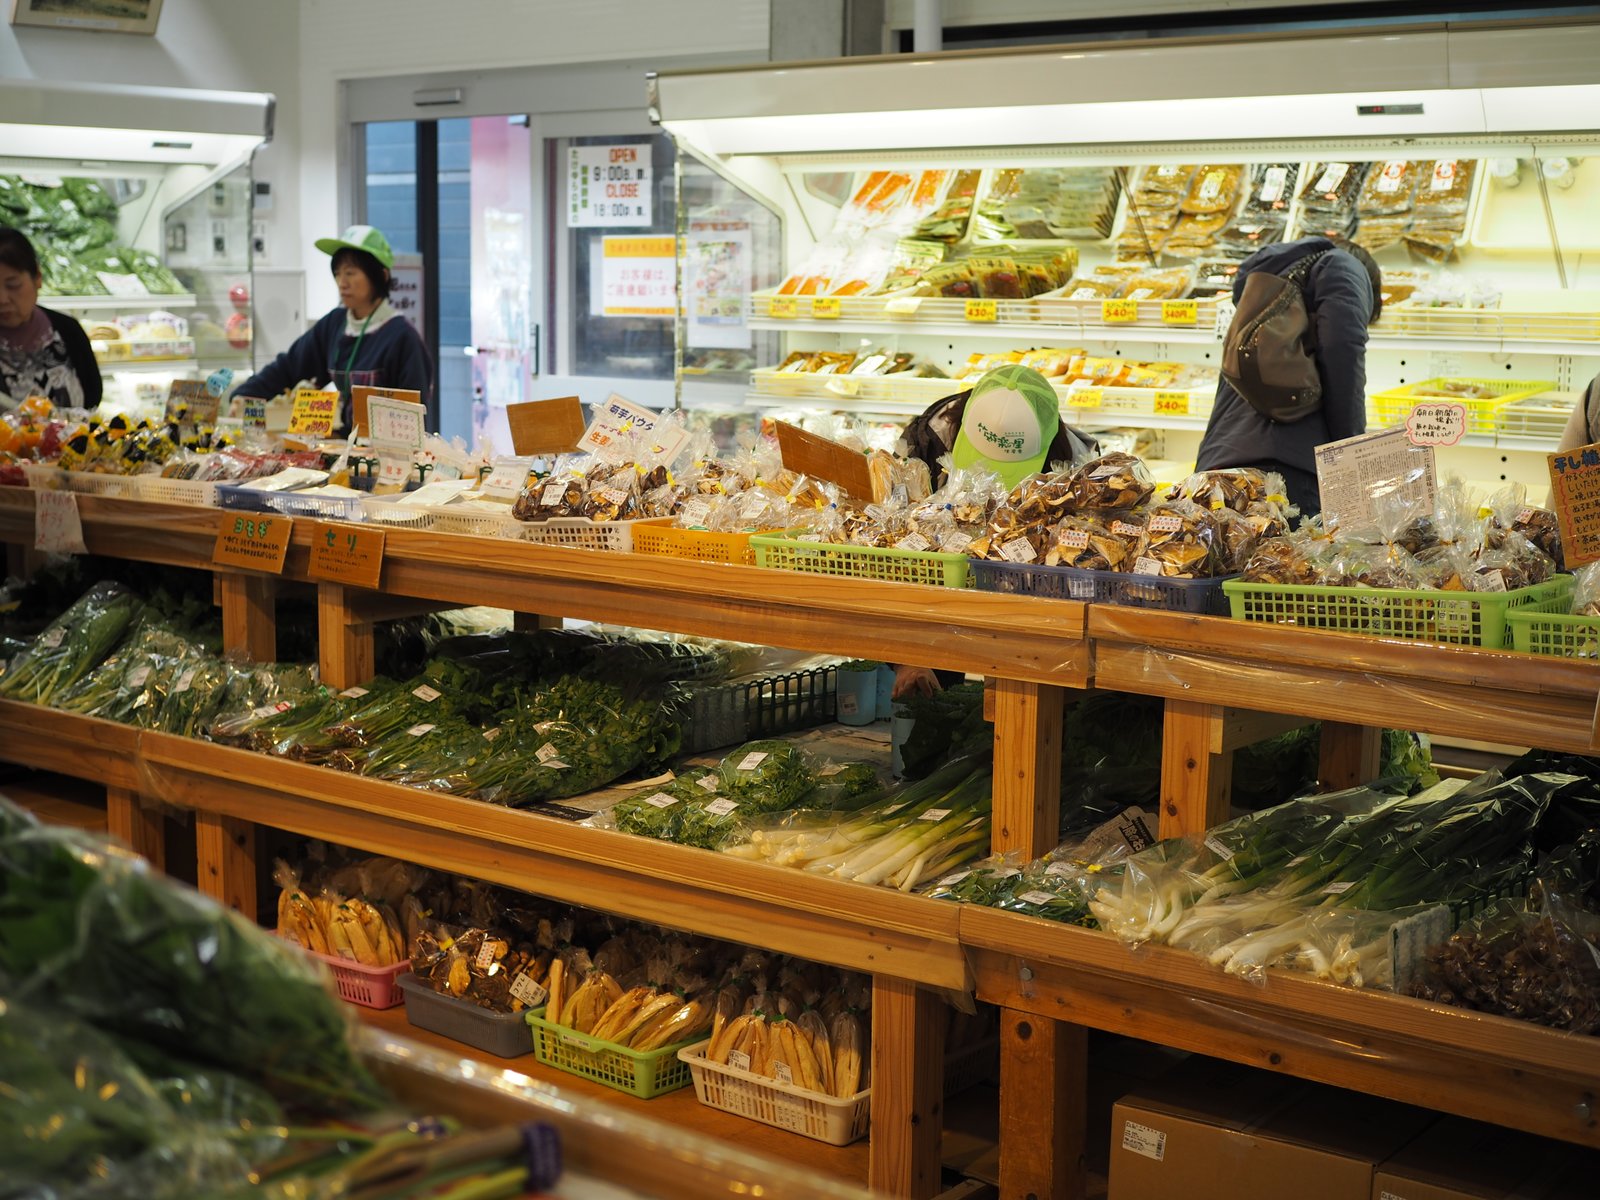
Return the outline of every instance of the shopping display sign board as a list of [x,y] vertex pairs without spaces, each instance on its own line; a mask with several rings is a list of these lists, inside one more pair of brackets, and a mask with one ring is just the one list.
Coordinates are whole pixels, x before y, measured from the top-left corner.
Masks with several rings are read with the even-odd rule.
[[378,589],[380,580],[386,535],[384,530],[330,522],[315,521],[311,524],[311,553],[308,572],[312,577],[367,589]]
[[1568,569],[1600,560],[1600,443],[1548,455],[1547,460],[1551,486],[1551,502],[1560,522],[1563,557]]
[[590,452],[602,451],[624,438],[635,438],[643,434],[652,435],[648,448],[651,457],[669,465],[688,442],[688,431],[680,424],[664,425],[659,414],[613,392],[603,404],[594,406],[590,422],[579,442],[578,449]]
[[45,553],[79,554],[86,553],[76,493],[53,490],[44,490],[35,492],[35,549]]
[[574,146],[569,149],[567,223],[569,227],[609,226],[618,227],[649,227],[653,222],[652,204],[653,187],[652,145],[648,140],[602,146]]
[[1409,502],[1430,513],[1435,509],[1436,478],[1435,455],[1432,446],[1412,446],[1404,426],[1396,427],[1318,446],[1315,453],[1323,522],[1327,528],[1342,528],[1348,531],[1370,529],[1375,523],[1378,500],[1399,492]]
[[[352,424],[356,437],[370,438],[368,427],[371,400],[376,397],[415,405],[419,413],[415,420],[420,429],[423,425],[425,411],[422,407],[422,399],[420,391],[366,386],[355,386],[351,388],[352,404]],[[409,426],[411,417],[402,417]],[[416,447],[421,448],[421,438],[416,441]]]
[[288,434],[320,438],[330,437],[338,417],[340,397],[337,392],[314,389],[299,389],[294,393],[288,430]]
[[210,425],[216,423],[220,407],[220,392],[214,392],[207,381],[191,380],[173,380],[170,385],[166,402],[165,415],[167,420]]
[[866,456],[860,452],[783,422],[774,422],[783,465],[787,470],[832,482],[854,497],[868,501],[873,500],[873,489]]
[[240,514],[225,514],[214,547],[212,562],[216,565],[238,567],[275,574],[282,573],[294,521],[286,516],[250,513]]
[[515,454],[521,457],[565,453],[575,450],[585,431],[585,423],[580,399],[577,395],[508,405],[505,410]]

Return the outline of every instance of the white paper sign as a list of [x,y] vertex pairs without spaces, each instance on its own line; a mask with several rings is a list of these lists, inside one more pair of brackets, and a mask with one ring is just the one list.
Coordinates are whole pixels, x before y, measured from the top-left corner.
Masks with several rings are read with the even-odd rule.
[[600,312],[602,316],[653,317],[675,317],[677,271],[675,239],[671,236],[605,236],[602,240],[600,293]]
[[51,490],[35,492],[35,549],[49,553],[86,554],[76,494],[69,492]]
[[1436,475],[1433,447],[1411,445],[1405,426],[1397,427],[1319,446],[1315,451],[1323,520],[1327,528],[1339,527],[1348,531],[1367,529],[1375,523],[1375,503],[1385,496],[1399,492],[1431,513],[1435,507]]
[[567,225],[571,227],[602,226],[625,227],[647,227],[652,224],[653,171],[650,142],[642,141],[606,146],[573,146],[569,150]]
[[752,289],[752,258],[750,222],[740,218],[726,219],[696,219],[690,221],[685,245],[684,278],[688,345],[692,347],[749,349],[752,337],[746,319],[747,301]]
[[660,434],[651,445],[661,462],[671,463],[687,442],[689,433],[681,426],[660,429],[661,417],[652,410],[636,404],[613,392],[604,404],[593,406],[590,422],[579,442],[578,450],[594,452],[610,446],[622,435],[634,436],[642,431]]
[[415,450],[421,449],[426,435],[425,422],[425,407],[419,404],[378,396],[370,396],[367,401],[369,441],[374,448],[396,452],[406,455]]
[[1451,446],[1461,441],[1467,431],[1467,410],[1465,405],[1452,401],[1429,401],[1415,404],[1407,418],[1406,428],[1409,442],[1417,446]]
[[108,293],[114,297],[137,297],[146,296],[150,294],[145,284],[136,275],[102,272],[95,273],[106,288]]
[[463,480],[442,480],[428,483],[405,496],[405,503],[409,506],[439,506],[446,505],[459,498],[462,493],[470,489],[472,485],[471,481]]
[[[526,483],[532,464],[531,458],[502,457],[494,460],[493,469],[480,486],[479,495],[513,500],[517,499]],[[560,495],[555,502],[559,503]]]

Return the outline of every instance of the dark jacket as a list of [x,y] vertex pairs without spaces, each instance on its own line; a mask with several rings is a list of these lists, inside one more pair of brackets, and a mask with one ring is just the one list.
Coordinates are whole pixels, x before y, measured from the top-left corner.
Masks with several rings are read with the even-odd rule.
[[14,378],[0,371],[0,393],[10,394],[19,403],[31,393],[50,393],[46,397],[59,407],[68,407],[80,402],[63,387],[52,387],[41,382],[47,372],[52,373],[60,383],[60,367],[64,364],[77,379],[81,393],[81,406],[90,410],[99,405],[103,392],[103,380],[87,334],[77,319],[39,305],[36,309],[47,319],[60,343],[59,349],[50,342],[41,353],[24,360],[22,376]]
[[1219,381],[1215,404],[1197,456],[1197,470],[1239,466],[1286,467],[1315,474],[1315,447],[1366,432],[1365,349],[1374,300],[1371,278],[1356,257],[1335,249],[1328,239],[1316,237],[1264,248],[1242,263],[1232,294],[1236,303],[1249,273],[1260,269],[1281,275],[1307,254],[1331,250],[1312,266],[1302,286],[1316,344],[1314,350],[1322,386],[1322,408],[1297,422],[1281,424],[1261,415],[1225,381]]
[[[347,419],[349,399],[345,371],[352,373],[356,384],[420,391],[425,405],[430,403],[432,363],[421,337],[406,318],[396,315],[364,336],[357,351],[355,338],[346,335],[347,311],[339,306],[323,317],[284,352],[236,389],[238,395],[269,400],[305,378],[322,387],[331,381],[339,383]],[[356,361],[349,363],[353,351]]]

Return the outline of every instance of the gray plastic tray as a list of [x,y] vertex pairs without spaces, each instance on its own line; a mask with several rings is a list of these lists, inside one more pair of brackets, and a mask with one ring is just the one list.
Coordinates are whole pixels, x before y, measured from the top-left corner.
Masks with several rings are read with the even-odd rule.
[[503,1058],[513,1058],[532,1053],[533,1047],[525,1013],[495,1013],[470,1002],[436,992],[427,981],[410,974],[399,977],[399,985],[404,993],[407,1019],[410,1024],[450,1038],[472,1047]]

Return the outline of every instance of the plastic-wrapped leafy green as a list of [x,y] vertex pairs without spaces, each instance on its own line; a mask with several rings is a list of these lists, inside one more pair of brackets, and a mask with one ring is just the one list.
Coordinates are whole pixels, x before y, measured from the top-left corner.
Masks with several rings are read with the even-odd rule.
[[816,772],[816,786],[803,802],[802,807],[836,810],[846,810],[860,805],[883,789],[875,764],[862,761],[844,762],[829,764]]
[[770,813],[795,808],[815,786],[815,780],[801,751],[790,742],[770,739],[749,742],[731,752],[722,761],[720,769],[724,793],[738,802],[750,813]]
[[62,186],[75,201],[82,212],[91,217],[111,221],[117,218],[118,206],[110,191],[98,180],[79,177],[67,177],[62,180]]
[[704,794],[699,798],[692,798],[683,804],[674,840],[679,843],[709,850],[719,850],[747,839],[749,830],[740,804],[731,797],[718,797]]
[[73,296],[95,296],[108,294],[108,290],[94,269],[55,247],[43,239],[35,237],[34,242],[40,265],[44,290],[50,294]]
[[676,840],[683,814],[689,802],[662,788],[648,788],[619,802],[611,811],[611,818],[619,831],[660,840]]
[[121,584],[105,583],[94,586],[43,631],[20,661],[14,662],[0,683],[0,697],[47,705],[98,666],[116,649],[140,611],[141,602]]
[[7,224],[17,224],[19,218],[28,212],[32,204],[29,187],[17,175],[0,175],[0,210],[6,214]]
[[152,294],[163,295],[175,295],[184,293],[185,288],[175,275],[164,265],[158,257],[147,251],[134,250],[125,252],[124,256],[132,271]]
[[349,1018],[331,991],[324,969],[299,951],[187,886],[168,879],[102,836],[39,824],[0,798],[0,994],[91,1022],[108,1032],[141,1040],[201,1063],[224,1067],[311,1108],[328,1112],[368,1106],[381,1094],[351,1048]]
[[369,747],[360,761],[360,772],[364,775],[430,791],[463,792],[471,790],[471,767],[483,756],[492,752],[480,729],[457,719],[441,716],[437,720],[420,722],[393,735],[382,743]]
[[120,646],[118,651],[73,687],[58,695],[53,706],[72,712],[138,726],[152,725],[173,683],[188,658],[198,658],[184,635],[162,623],[145,623]]
[[78,229],[69,236],[61,235],[57,242],[58,246],[68,253],[76,254],[110,244],[116,239],[117,233],[115,225],[110,221],[98,218],[91,217],[86,219]]
[[223,660],[210,656],[203,656],[182,666],[173,681],[159,710],[149,727],[158,731],[191,737],[202,737],[218,715],[228,695],[233,669]]
[[[0,1061],[5,1063],[5,1086],[0,1088],[0,1143],[5,1146],[4,1192],[5,1196],[136,1198],[179,1200],[201,1193],[216,1194],[248,1179],[250,1164],[241,1149],[263,1156],[279,1139],[268,1130],[282,1119],[271,1102],[235,1106],[232,1095],[218,1095],[217,1105],[193,1106],[194,1092],[155,1083],[120,1043],[96,1028],[55,1009],[0,999]],[[216,1096],[222,1077],[200,1074],[186,1081]]]
[[897,712],[915,720],[909,735],[901,750],[902,771],[905,779],[921,779],[949,759],[980,752],[985,745],[992,746],[994,728],[982,716],[983,686],[981,682],[958,684],[927,697],[912,697],[896,702]]

